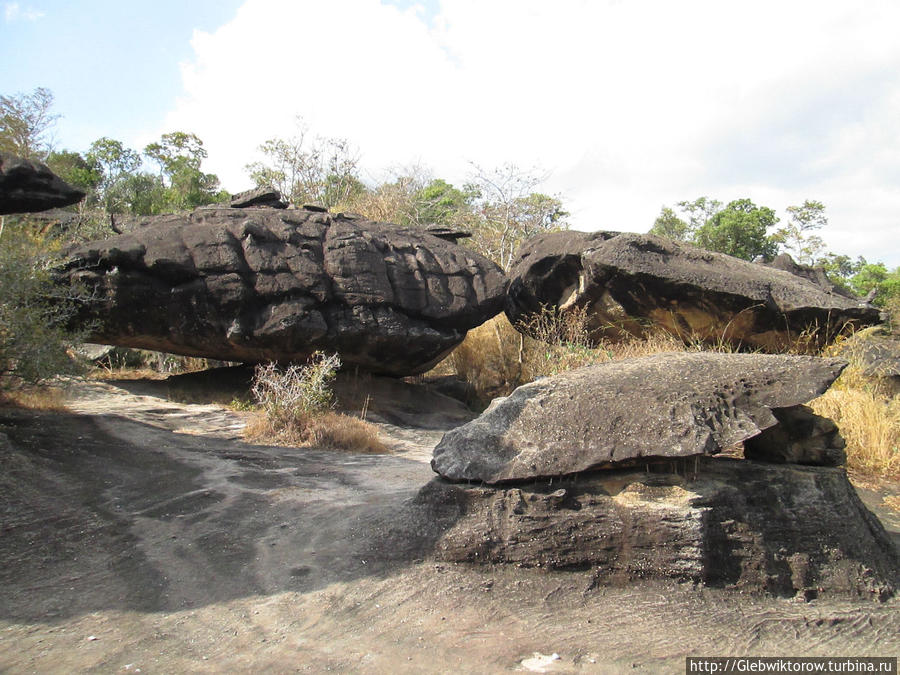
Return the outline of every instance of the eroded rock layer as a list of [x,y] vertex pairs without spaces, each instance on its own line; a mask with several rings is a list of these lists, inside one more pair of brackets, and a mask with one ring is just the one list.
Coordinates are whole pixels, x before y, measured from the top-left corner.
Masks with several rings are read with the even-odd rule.
[[82,284],[94,295],[78,319],[93,330],[90,341],[233,361],[253,362],[301,360],[316,350],[339,351],[344,363],[384,374],[403,375],[424,371],[461,341],[466,332],[502,310],[506,280],[499,267],[471,251],[419,230],[315,211],[260,208],[207,208],[182,216],[163,216],[136,223],[126,234],[72,248],[61,281]]
[[650,327],[662,328],[688,341],[723,342],[739,348],[753,348],[777,353],[785,351],[800,338],[814,345],[823,345],[842,329],[879,323],[878,309],[801,275],[654,236],[627,233],[566,231],[539,235],[524,244],[512,266],[506,311],[512,323],[525,323],[545,307],[560,309],[563,313],[578,308],[586,310],[590,329],[594,338],[641,335]]
[[624,360],[582,368],[523,385],[506,398],[498,399],[478,418],[447,433],[435,449],[431,467],[447,479],[495,483],[558,476],[629,463],[715,454],[780,423],[776,411],[805,403],[825,392],[847,364],[841,359],[785,355],[681,352]]
[[850,595],[884,600],[894,593],[900,578],[900,557],[882,525],[862,504],[842,469],[765,463],[725,458],[703,458],[696,463],[684,461],[678,473],[608,471],[583,474],[564,480],[532,482],[503,488],[452,484],[436,479],[419,493],[417,502],[432,509],[436,520],[449,523],[435,544],[434,555],[439,560],[473,563],[501,563],[552,569],[595,569],[597,584],[624,584],[639,579],[669,578],[785,596]]
[[74,204],[84,198],[85,193],[74,188],[57,176],[45,165],[39,162],[26,160],[6,153],[0,153],[0,214],[36,212]]

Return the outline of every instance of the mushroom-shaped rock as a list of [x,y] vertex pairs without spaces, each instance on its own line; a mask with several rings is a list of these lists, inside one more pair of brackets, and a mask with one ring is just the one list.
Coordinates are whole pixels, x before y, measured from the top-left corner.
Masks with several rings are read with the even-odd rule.
[[659,237],[627,233],[566,231],[542,234],[527,241],[520,249],[510,271],[510,283],[506,311],[513,324],[527,324],[529,318],[549,307],[565,312],[576,309],[585,310],[592,336],[614,338],[626,334],[642,335],[650,325],[660,327],[688,341],[726,342],[740,348],[750,347],[776,353],[783,352],[800,338],[822,346],[847,326],[857,327],[879,323],[879,309],[824,285],[795,265],[790,272]]
[[163,216],[136,223],[127,233],[110,239],[80,245],[68,251],[69,260],[59,275],[60,283],[76,283],[90,292],[91,300],[77,319],[92,331],[89,341],[225,360],[249,362],[303,360],[316,350],[337,351],[345,364],[388,375],[407,375],[425,371],[461,341],[467,331],[502,311],[507,279],[496,265],[472,251],[419,230],[315,211],[262,208],[203,208],[183,216]]
[[0,214],[36,212],[74,204],[84,198],[85,194],[69,185],[55,174],[45,165],[39,162],[26,160],[0,151]]
[[774,410],[800,405],[825,392],[847,364],[842,359],[783,355],[682,352],[635,358],[582,368],[520,386],[509,397],[498,399],[477,419],[447,433],[435,449],[431,467],[443,477],[456,481],[478,481],[491,484],[563,475],[656,460],[715,454],[779,424]]

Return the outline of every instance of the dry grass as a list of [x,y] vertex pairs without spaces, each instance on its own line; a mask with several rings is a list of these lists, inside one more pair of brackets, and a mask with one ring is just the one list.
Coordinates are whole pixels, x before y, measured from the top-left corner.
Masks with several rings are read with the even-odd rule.
[[476,394],[481,404],[487,404],[493,397],[507,395],[518,386],[540,377],[552,375],[579,367],[639,356],[689,349],[680,339],[664,331],[653,333],[644,338],[630,337],[620,341],[606,340],[594,345],[588,337],[587,318],[583,312],[574,312],[558,318],[552,312],[546,311],[529,322],[526,328],[527,335],[521,333],[501,314],[469,332],[463,342],[430,374],[439,375],[454,374],[467,382]]
[[289,425],[275,429],[264,413],[260,412],[253,415],[244,430],[244,435],[248,440],[259,443],[297,447],[312,447],[372,454],[385,454],[390,451],[380,440],[375,426],[358,418],[333,412],[318,413],[307,416],[296,416]]
[[53,386],[28,386],[12,390],[0,391],[0,406],[21,408],[25,409],[58,412],[65,412],[67,409],[65,405],[65,391],[61,388]]
[[874,386],[867,386],[867,380],[852,364],[827,392],[810,404],[816,413],[834,420],[846,442],[847,464],[848,468],[867,474],[888,477],[900,477],[900,398],[882,396]]

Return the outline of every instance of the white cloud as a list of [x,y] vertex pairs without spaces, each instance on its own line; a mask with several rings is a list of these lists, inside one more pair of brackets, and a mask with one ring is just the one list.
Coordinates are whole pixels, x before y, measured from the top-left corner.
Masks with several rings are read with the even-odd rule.
[[30,21],[35,21],[45,16],[45,12],[28,7],[23,8],[19,3],[12,2],[8,2],[4,4],[4,18],[7,23],[11,23],[19,20]]
[[563,193],[579,229],[648,230],[661,205],[708,194],[724,201],[746,196],[779,210],[808,198],[826,202],[831,223],[824,236],[835,250],[900,265],[900,251],[894,242],[900,227],[900,44],[893,35],[900,22],[900,4],[887,0],[858,5],[837,1],[727,3],[711,0],[617,2],[613,0],[442,0],[434,13],[415,6],[405,11],[375,0],[247,0],[233,20],[212,33],[194,33],[194,58],[183,66],[184,92],[159,132],[176,128],[197,132],[210,150],[210,166],[234,192],[249,186],[243,166],[255,158],[255,147],[267,138],[291,135],[294,115],[301,114],[315,134],[346,137],[361,149],[363,165],[375,176],[388,167],[420,162],[453,182],[463,181],[471,160],[488,167],[511,161],[525,167],[538,165],[552,172],[544,191]]

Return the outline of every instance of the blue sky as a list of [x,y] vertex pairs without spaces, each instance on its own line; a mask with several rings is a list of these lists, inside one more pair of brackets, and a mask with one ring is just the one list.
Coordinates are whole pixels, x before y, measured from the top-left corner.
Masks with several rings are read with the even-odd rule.
[[750,2],[707,0],[392,0],[184,0],[124,1],[0,0],[0,93],[27,92],[44,85],[56,94],[57,146],[81,151],[104,134],[138,149],[175,128],[199,134],[210,153],[206,169],[219,175],[225,188],[235,192],[250,187],[244,165],[258,158],[257,146],[268,138],[291,136],[299,114],[313,134],[345,138],[357,147],[366,179],[377,181],[416,163],[457,184],[465,181],[475,163],[488,169],[509,162],[550,173],[542,190],[562,195],[576,228],[647,231],[662,206],[705,195],[726,201],[746,196],[786,217],[785,207],[813,198],[826,203],[830,224],[823,234],[832,251],[900,265],[900,44],[900,2],[871,0],[863,4],[834,0],[757,0]]

